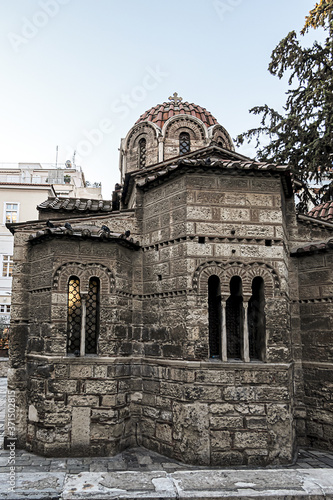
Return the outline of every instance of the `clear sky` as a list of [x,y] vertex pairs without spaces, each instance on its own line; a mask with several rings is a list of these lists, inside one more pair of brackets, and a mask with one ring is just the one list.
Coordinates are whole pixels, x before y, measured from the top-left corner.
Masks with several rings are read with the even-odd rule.
[[[285,100],[286,83],[270,75],[267,69],[272,51],[279,41],[293,29],[299,31],[304,23],[304,17],[315,4],[314,0],[29,0],[0,0],[0,65],[0,162],[55,162],[57,144],[59,148],[59,163],[71,159],[76,149],[76,163],[83,167],[87,181],[102,182],[104,198],[109,199],[115,183],[119,181],[119,142],[144,111],[165,100],[176,91],[186,101],[193,102],[207,108],[233,137],[259,123],[248,111],[254,105],[267,104],[280,110]],[[312,32],[303,39],[309,46],[322,32]],[[255,150],[245,145],[239,152],[253,157]]]

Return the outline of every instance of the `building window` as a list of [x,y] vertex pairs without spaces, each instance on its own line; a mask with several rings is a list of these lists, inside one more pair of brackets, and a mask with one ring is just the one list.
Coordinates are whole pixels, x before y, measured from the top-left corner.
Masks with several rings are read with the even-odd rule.
[[86,306],[86,319],[85,342],[85,354],[97,354],[97,341],[99,326],[99,305],[100,283],[98,278],[91,278],[89,282],[89,289]]
[[0,313],[6,314],[10,314],[10,310],[11,306],[7,304],[0,304]]
[[249,301],[248,310],[248,320],[249,342],[249,351],[250,359],[254,359],[264,361],[265,351],[265,316],[264,309],[265,305],[264,288],[264,282],[262,277],[254,277],[252,284],[252,295]]
[[233,359],[242,359],[243,317],[243,308],[242,285],[242,279],[238,276],[233,276],[230,282],[230,295],[226,302],[226,318],[227,340],[227,357]]
[[6,203],[5,206],[5,223],[14,223],[18,222],[18,203]]
[[99,324],[100,280],[94,277],[90,279],[88,293],[82,294],[80,291],[80,281],[77,277],[73,276],[69,279],[68,286],[68,321],[67,330],[68,334],[67,349],[67,354],[74,354],[77,356],[83,356],[87,354],[97,354],[97,347]]
[[68,339],[67,352],[72,354],[76,353],[80,353],[81,343],[81,327],[82,305],[81,297],[80,292],[80,280],[76,277],[72,276],[69,280],[68,285]]
[[221,288],[219,276],[213,275],[208,279],[208,300],[209,322],[209,354],[210,358],[221,358],[221,329],[222,319],[221,296]]
[[12,277],[13,267],[13,263],[12,256],[8,255],[3,255],[2,258],[2,277]]
[[146,139],[142,138],[139,142],[139,168],[144,168],[146,165]]
[[182,155],[183,155],[190,152],[190,135],[186,132],[182,132],[179,137],[179,154]]

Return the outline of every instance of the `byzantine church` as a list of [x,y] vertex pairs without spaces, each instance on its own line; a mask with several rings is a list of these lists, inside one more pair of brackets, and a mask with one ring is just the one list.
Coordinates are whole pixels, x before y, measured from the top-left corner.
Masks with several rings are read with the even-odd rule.
[[333,450],[333,201],[325,203],[305,215],[295,211],[293,180],[289,166],[258,162],[236,152],[230,135],[210,112],[198,105],[184,101],[176,94],[142,114],[120,144],[120,179],[109,201],[101,200],[50,198],[38,206],[40,219],[7,225],[15,237],[10,353],[9,390],[15,391],[17,446],[45,456],[112,456],[129,447],[141,446],[189,464],[234,466],[241,465],[258,466],[293,463],[299,445]]

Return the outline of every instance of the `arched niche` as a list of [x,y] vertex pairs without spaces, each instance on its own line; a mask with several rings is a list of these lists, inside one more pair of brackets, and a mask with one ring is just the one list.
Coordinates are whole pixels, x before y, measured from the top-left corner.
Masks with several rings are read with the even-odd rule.
[[211,128],[210,126],[209,132],[209,136],[212,140],[225,149],[232,151],[236,151],[231,137],[225,128],[219,124],[212,126]]

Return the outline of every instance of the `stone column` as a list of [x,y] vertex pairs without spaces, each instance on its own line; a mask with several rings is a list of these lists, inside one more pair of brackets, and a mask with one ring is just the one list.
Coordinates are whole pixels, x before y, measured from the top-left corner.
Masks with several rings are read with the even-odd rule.
[[222,361],[227,361],[227,338],[226,319],[226,303],[225,301],[221,301],[222,315],[222,344],[221,348],[222,352]]
[[248,302],[244,302],[243,304],[244,310],[244,314],[243,335],[243,361],[246,362],[250,362],[249,349],[249,342],[248,321]]
[[159,137],[158,142],[159,140],[158,147],[158,161],[161,162],[163,161],[164,157],[164,139],[161,137]]
[[80,349],[80,357],[85,356],[85,350],[86,322],[86,304],[87,294],[82,293],[81,296],[81,328]]

